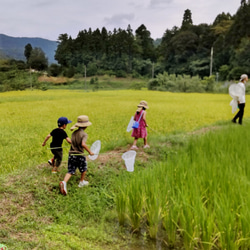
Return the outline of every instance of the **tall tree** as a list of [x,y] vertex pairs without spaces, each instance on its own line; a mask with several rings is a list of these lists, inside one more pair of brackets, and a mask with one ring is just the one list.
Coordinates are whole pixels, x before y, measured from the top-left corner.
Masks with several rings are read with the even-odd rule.
[[237,12],[233,19],[234,19],[234,21],[231,26],[229,31],[227,33],[225,38],[226,40],[226,44],[229,46],[235,46],[237,47],[240,43],[242,38],[245,37],[249,37],[250,35],[250,28],[249,30],[250,24],[250,4],[247,4],[240,7]]
[[35,47],[32,51],[28,62],[31,68],[41,71],[42,70],[46,70],[48,67],[48,60],[45,55],[45,54],[41,48],[39,48]]
[[188,9],[186,9],[184,13],[184,16],[183,17],[181,29],[186,29],[190,28],[193,24],[192,18],[192,14],[190,10]]
[[241,0],[241,5],[242,7],[246,5],[246,0]]
[[32,49],[32,45],[29,43],[25,46],[24,55],[26,59],[26,61],[27,63],[29,59],[33,48]]
[[166,62],[171,60],[171,56],[173,53],[173,48],[171,46],[171,39],[178,33],[179,29],[177,26],[174,26],[171,30],[167,29],[164,34],[160,45],[158,49],[159,53],[158,57],[162,62],[162,60]]
[[245,69],[244,73],[245,72],[249,74],[250,72],[250,56],[249,58],[250,50],[250,38],[246,37],[242,39],[240,44],[237,50],[235,50],[235,54],[234,58],[235,58],[233,62],[234,66],[241,67]]
[[[61,34],[58,39],[57,43],[58,43],[57,49],[54,58],[55,56],[55,60],[57,60],[59,64],[61,64],[63,66],[70,66],[70,59],[71,55],[70,46],[70,39],[67,34]],[[72,39],[71,40],[72,42]]]
[[155,61],[155,51],[153,43],[153,39],[151,37],[151,33],[147,30],[146,26],[142,24],[142,25],[137,28],[135,32],[135,36],[137,45],[141,48],[141,55],[142,59],[146,60],[149,59],[152,61]]
[[132,69],[132,61],[134,56],[136,52],[135,40],[134,39],[133,31],[130,25],[129,24],[127,28],[126,32],[127,30],[127,35],[126,44],[128,56],[128,69],[130,73]]
[[211,44],[211,47],[213,47],[213,66],[214,70],[219,71],[221,66],[224,65],[229,65],[230,55],[230,49],[228,49],[229,46],[225,39],[233,23],[233,18],[228,12],[227,14],[223,12],[221,14],[217,15],[211,27],[212,35],[213,33],[214,40]]

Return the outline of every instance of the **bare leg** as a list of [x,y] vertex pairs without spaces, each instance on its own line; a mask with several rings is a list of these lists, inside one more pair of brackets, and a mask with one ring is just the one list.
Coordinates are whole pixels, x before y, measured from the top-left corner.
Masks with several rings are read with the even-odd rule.
[[82,173],[81,172],[81,177],[80,181],[82,182],[83,181],[85,177],[86,171]]
[[72,175],[69,173],[67,173],[64,178],[64,181],[61,181],[59,185],[60,189],[60,191],[63,195],[67,195],[67,183],[69,179],[70,179]]
[[132,146],[136,146],[138,139],[139,138],[135,138]]
[[67,173],[64,178],[64,182],[67,183],[69,179],[70,179],[72,175],[69,173]]
[[145,137],[144,140],[144,148],[150,148],[150,147],[147,143],[147,137]]

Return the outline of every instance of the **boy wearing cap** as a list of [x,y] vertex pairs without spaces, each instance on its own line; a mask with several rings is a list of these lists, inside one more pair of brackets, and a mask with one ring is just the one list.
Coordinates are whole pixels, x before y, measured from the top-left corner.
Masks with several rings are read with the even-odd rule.
[[65,176],[64,179],[65,180],[60,182],[60,191],[63,195],[67,195],[67,186],[66,188],[67,183],[73,174],[75,174],[76,169],[78,168],[81,173],[81,178],[78,187],[82,187],[88,185],[88,181],[84,180],[87,169],[87,165],[86,158],[83,154],[85,149],[90,155],[94,155],[94,153],[90,150],[86,144],[87,139],[88,135],[86,134],[85,129],[92,124],[89,120],[88,116],[84,115],[82,115],[77,118],[77,122],[73,127],[72,125],[71,130],[78,128],[78,129],[73,132],[71,138],[72,143],[71,146],[69,153],[68,162],[68,172]]
[[245,85],[248,80],[248,75],[244,74],[242,74],[239,83],[237,84],[242,91],[243,94],[242,95],[238,97],[238,104],[239,110],[238,112],[232,120],[233,123],[236,123],[237,118],[240,125],[242,125],[242,121],[244,113],[245,103]]
[[51,131],[51,133],[47,135],[42,145],[43,146],[45,146],[49,138],[52,137],[52,141],[50,144],[51,153],[55,156],[50,160],[47,162],[53,167],[52,169],[52,173],[57,173],[63,157],[62,143],[64,139],[69,143],[71,144],[71,139],[70,139],[65,131],[67,124],[71,123],[72,121],[69,120],[65,117],[60,117],[57,122],[59,127]]

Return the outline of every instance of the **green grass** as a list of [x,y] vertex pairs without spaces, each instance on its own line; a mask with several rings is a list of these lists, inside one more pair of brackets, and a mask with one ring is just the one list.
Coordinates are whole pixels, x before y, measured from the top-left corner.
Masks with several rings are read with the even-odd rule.
[[[138,89],[147,88],[147,86],[148,80],[143,78],[117,78],[114,76],[110,76],[104,75],[106,76],[90,77],[86,77],[86,80],[83,76],[78,78],[68,80],[63,78],[61,80],[59,83],[55,82],[53,84],[53,80],[54,79],[50,79],[52,82],[47,82],[50,80],[48,79],[43,79],[42,77],[40,78],[41,82],[45,84],[48,89],[71,89],[71,90],[75,89],[89,91],[112,90],[131,89]],[[90,83],[93,78],[94,82]],[[61,78],[55,78],[55,80],[56,80]]]
[[[89,163],[88,179],[92,185],[84,189],[79,189],[77,186],[80,177],[79,173],[72,177],[68,185],[68,189],[70,196],[65,197],[59,194],[59,181],[62,180],[66,172],[66,163],[63,163],[62,170],[59,175],[51,175],[51,168],[46,164],[26,169],[7,176],[2,174],[1,178],[1,213],[0,242],[4,242],[10,249],[28,249],[32,249],[38,246],[38,249],[108,249],[113,240],[112,236],[114,228],[110,227],[110,221],[114,221],[115,215],[113,210],[114,202],[110,192],[112,187],[112,180],[114,180],[117,173],[118,169],[109,168],[102,170]],[[106,244],[106,248],[101,247]]]

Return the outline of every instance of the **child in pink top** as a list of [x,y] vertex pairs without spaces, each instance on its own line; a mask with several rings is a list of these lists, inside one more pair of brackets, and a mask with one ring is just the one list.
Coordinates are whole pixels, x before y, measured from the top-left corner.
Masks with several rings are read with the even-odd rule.
[[[144,140],[144,148],[149,148],[149,146],[147,143],[147,131],[146,127],[148,126],[146,120],[146,109],[150,109],[149,108],[146,101],[141,101],[139,105],[137,106],[138,108],[134,116],[134,120],[137,121],[139,121],[139,127],[137,128],[133,128],[133,132],[132,132],[131,136],[134,137],[134,141],[132,146],[131,149],[138,149],[138,147],[136,145],[139,138],[143,138]],[[141,120],[140,118],[141,116]]]

